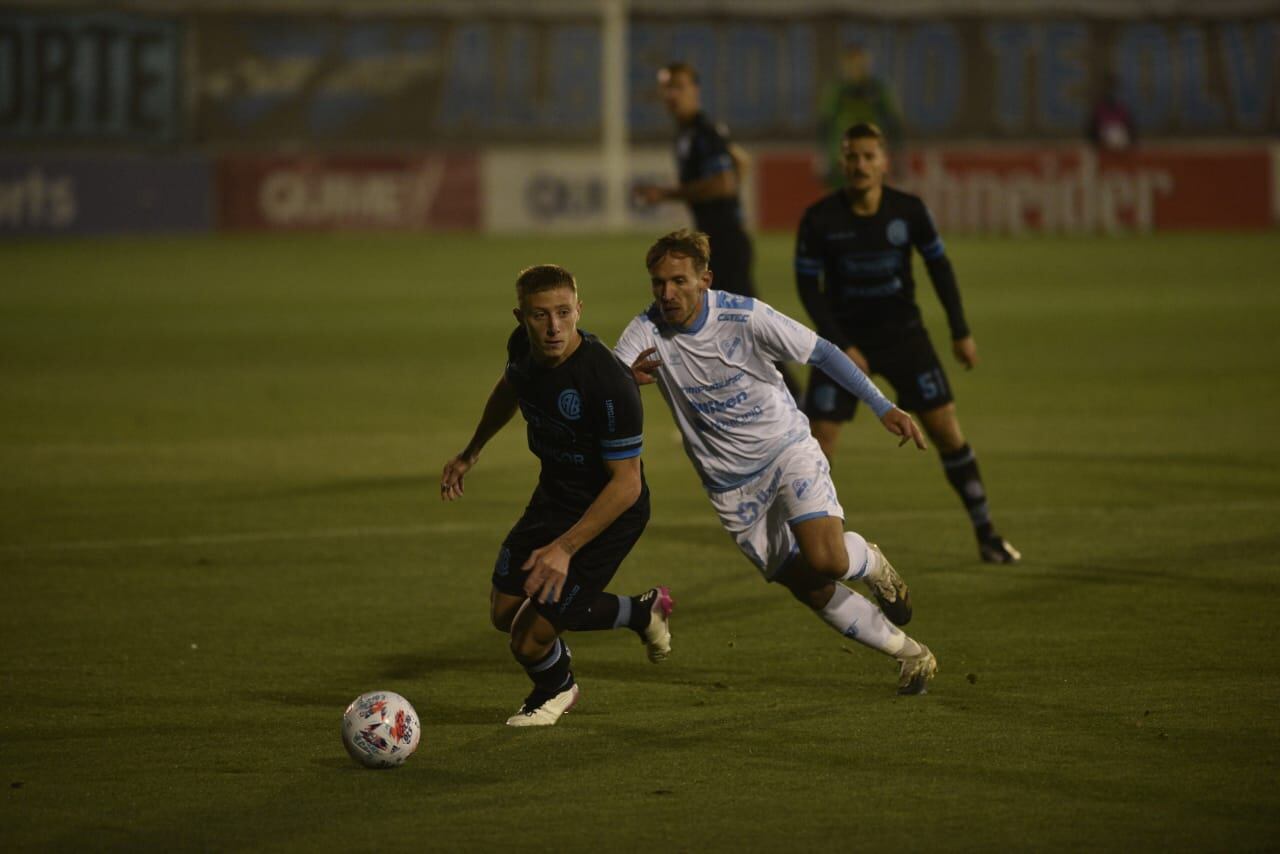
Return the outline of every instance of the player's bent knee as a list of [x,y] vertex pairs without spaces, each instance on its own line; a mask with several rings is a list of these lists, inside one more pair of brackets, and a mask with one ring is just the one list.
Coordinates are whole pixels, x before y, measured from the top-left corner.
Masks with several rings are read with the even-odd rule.
[[804,564],[796,564],[781,576],[777,578],[777,582],[785,587],[798,602],[812,609],[818,609],[824,607],[830,599],[834,582],[829,578],[823,577]]
[[827,557],[813,564],[814,571],[828,580],[840,580],[848,571],[848,561],[847,554]]
[[490,591],[490,620],[495,629],[506,634],[510,632],[517,616],[525,602],[523,598],[502,593],[495,588]]
[[829,601],[833,592],[834,582],[828,579],[814,578],[811,583],[792,585],[786,585],[792,596],[800,603],[806,607],[815,610],[823,608]]
[[547,650],[546,646],[531,634],[518,632],[512,633],[509,644],[511,652],[516,659],[525,663],[532,663],[544,656]]
[[848,572],[849,564],[848,554],[842,539],[837,544],[829,544],[824,541],[816,544],[811,543],[807,549],[802,548],[804,561],[814,573],[826,580],[841,579]]
[[523,608],[518,614],[512,625],[509,644],[512,654],[521,662],[527,664],[535,662],[547,655],[558,636],[559,632],[552,624],[541,617],[531,608]]

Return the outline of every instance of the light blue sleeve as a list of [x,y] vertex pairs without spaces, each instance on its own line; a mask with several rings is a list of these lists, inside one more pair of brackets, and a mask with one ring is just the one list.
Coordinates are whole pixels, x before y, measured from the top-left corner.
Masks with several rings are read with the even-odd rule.
[[825,338],[820,337],[807,363],[820,369],[844,389],[869,405],[877,417],[881,417],[895,405],[882,394],[876,385],[854,363],[847,355]]

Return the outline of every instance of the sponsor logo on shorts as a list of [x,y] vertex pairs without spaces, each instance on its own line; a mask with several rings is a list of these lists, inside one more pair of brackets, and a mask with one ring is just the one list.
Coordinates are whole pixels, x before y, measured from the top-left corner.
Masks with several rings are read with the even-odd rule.
[[563,599],[557,609],[558,613],[563,614],[565,613],[581,589],[580,585],[575,584],[573,587]]
[[758,518],[760,513],[759,506],[756,502],[747,501],[740,502],[735,511],[743,525],[750,525]]
[[756,499],[763,504],[768,504],[772,501],[780,486],[783,473],[782,468],[777,468],[774,472],[769,485],[756,493]]
[[498,577],[503,577],[507,576],[509,572],[510,556],[510,552],[507,547],[501,548],[495,564],[494,572]]

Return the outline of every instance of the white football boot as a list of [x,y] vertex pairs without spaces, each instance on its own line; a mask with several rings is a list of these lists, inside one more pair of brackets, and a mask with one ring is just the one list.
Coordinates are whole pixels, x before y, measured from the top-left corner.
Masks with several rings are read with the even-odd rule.
[[506,721],[506,725],[515,727],[552,726],[577,703],[580,695],[579,685],[575,682],[572,686],[538,705],[530,707],[528,699],[520,710]]
[[1021,553],[1002,537],[997,535],[984,542],[980,543],[980,557],[984,562],[1000,564],[1012,564],[1021,561]]
[[910,593],[905,582],[890,563],[876,544],[868,542],[867,547],[869,552],[873,553],[879,568],[874,574],[869,571],[864,575],[863,580],[884,614],[894,625],[903,626],[910,622],[912,615],[912,607]]
[[671,653],[670,617],[674,607],[674,601],[667,586],[660,586],[651,589],[640,597],[641,603],[649,604],[651,615],[650,623],[640,634],[645,646],[648,659],[651,663],[658,663],[666,659]]
[[928,682],[934,677],[938,669],[936,659],[929,649],[922,644],[918,644],[920,649],[918,654],[898,658],[900,665],[897,693],[901,695],[919,695],[927,693]]

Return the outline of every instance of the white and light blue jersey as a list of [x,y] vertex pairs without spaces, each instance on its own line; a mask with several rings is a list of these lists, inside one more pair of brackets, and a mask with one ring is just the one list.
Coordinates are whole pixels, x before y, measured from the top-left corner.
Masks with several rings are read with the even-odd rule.
[[631,366],[642,351],[654,346],[663,365],[657,370],[657,383],[682,433],[685,449],[708,490],[733,489],[767,467],[784,449],[809,435],[809,421],[794,403],[775,362],[808,362],[819,340],[816,333],[757,299],[709,289],[698,317],[688,329],[667,325],[656,305],[632,320],[620,337],[614,352],[624,365]]

